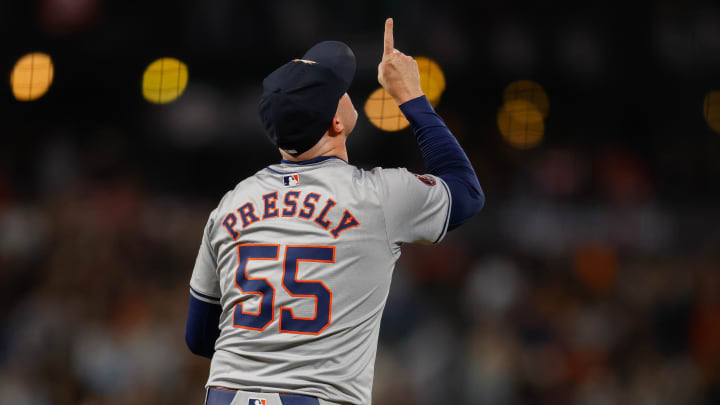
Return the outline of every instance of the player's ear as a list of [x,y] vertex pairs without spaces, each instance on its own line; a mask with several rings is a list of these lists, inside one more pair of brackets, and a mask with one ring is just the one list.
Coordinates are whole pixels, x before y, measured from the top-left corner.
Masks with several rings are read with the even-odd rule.
[[340,118],[339,114],[336,114],[333,118],[329,129],[328,132],[331,136],[335,136],[338,135],[344,131],[345,127]]

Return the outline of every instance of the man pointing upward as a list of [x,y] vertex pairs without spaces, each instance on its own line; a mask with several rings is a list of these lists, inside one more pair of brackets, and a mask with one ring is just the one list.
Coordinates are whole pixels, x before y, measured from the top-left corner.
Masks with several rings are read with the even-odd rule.
[[380,322],[388,294],[392,273],[403,243],[433,244],[481,210],[485,198],[467,155],[422,93],[416,60],[394,48],[392,18],[385,22],[383,58],[378,67],[378,81],[396,102],[412,126],[428,172],[421,176],[402,169],[361,170],[349,164],[345,141],[354,128],[358,117],[348,93],[355,71],[355,56],[347,45],[331,40],[316,44],[300,58],[289,61],[264,78],[258,112],[268,135],[283,159],[264,168],[226,193],[207,221],[190,283],[190,299],[185,340],[193,353],[212,359],[207,387],[206,405],[260,404],[271,405],[369,404]]

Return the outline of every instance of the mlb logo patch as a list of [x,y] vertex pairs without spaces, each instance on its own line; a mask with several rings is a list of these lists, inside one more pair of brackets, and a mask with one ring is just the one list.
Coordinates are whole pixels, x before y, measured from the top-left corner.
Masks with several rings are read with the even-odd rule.
[[266,405],[266,401],[265,399],[249,398],[249,400],[248,405]]
[[283,185],[286,187],[294,187],[298,185],[299,183],[299,175],[297,174],[289,174],[291,175],[287,175],[283,176]]

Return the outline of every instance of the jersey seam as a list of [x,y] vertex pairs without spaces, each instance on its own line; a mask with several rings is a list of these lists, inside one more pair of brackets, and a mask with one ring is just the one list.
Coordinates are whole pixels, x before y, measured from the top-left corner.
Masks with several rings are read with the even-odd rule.
[[273,169],[269,167],[264,168],[276,174],[283,175],[288,175],[293,174],[296,172],[287,173],[278,171]]
[[[210,253],[211,253],[213,257],[212,258],[217,271],[217,256],[218,252],[216,252],[215,248],[212,243],[211,240],[210,236],[214,233],[214,229],[213,229],[216,223],[215,219],[214,217],[212,223],[208,229],[209,233],[203,236],[207,238],[207,242],[209,246]],[[217,215],[217,210],[213,216]]]
[[[390,253],[392,258],[398,258],[394,253],[393,248],[393,244],[390,239],[389,234],[388,226],[386,217],[384,205],[382,202],[385,199],[381,197],[380,201],[380,205],[383,218],[387,244],[388,249]],[[380,173],[384,176],[383,169],[380,169]],[[383,197],[384,197],[384,188],[382,188],[383,192]],[[384,185],[384,180],[382,184]]]
[[448,198],[448,206],[446,211],[446,215],[443,223],[443,227],[440,234],[437,239],[432,244],[437,244],[443,237],[446,233],[447,228],[449,223],[449,219],[452,202],[452,196],[447,186],[442,178],[438,178],[446,191]]

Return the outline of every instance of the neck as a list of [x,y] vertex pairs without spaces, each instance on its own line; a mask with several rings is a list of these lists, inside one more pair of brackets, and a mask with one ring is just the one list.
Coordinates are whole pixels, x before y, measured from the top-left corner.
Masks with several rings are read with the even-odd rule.
[[332,156],[340,158],[347,162],[349,161],[344,136],[337,136],[330,138],[326,136],[322,138],[320,142],[307,151],[294,157],[281,149],[279,150],[283,159],[296,162],[299,161],[305,161],[324,156]]

